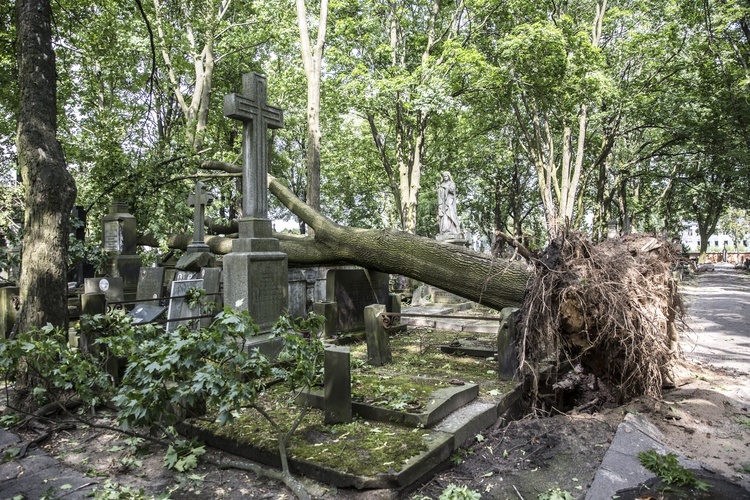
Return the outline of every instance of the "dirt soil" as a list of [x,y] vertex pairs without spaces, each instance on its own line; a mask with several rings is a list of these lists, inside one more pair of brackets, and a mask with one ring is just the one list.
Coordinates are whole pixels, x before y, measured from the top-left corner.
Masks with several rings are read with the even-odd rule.
[[[676,386],[659,399],[641,398],[626,405],[602,410],[591,414],[580,411],[543,418],[528,418],[486,430],[471,447],[454,454],[452,464],[425,483],[406,491],[358,491],[338,489],[307,481],[306,485],[314,498],[367,499],[396,498],[436,498],[451,484],[479,492],[483,498],[537,499],[539,495],[557,489],[576,498],[584,498],[618,425],[629,411],[643,414],[662,431],[666,445],[696,460],[750,490],[750,347],[748,342],[750,314],[746,305],[750,281],[746,275],[726,270],[726,274],[702,275],[686,285],[690,310],[703,316],[687,320],[701,325],[699,330],[685,337],[684,349],[686,361],[677,371]],[[141,490],[149,497],[169,494],[169,498],[247,498],[270,499],[294,498],[292,492],[278,482],[244,470],[226,469],[203,462],[196,469],[186,473],[174,473],[163,466],[164,448],[153,444],[135,449],[122,435],[112,431],[78,425],[74,428],[58,431],[40,446],[72,467],[88,474],[104,490],[108,481],[136,491]],[[733,328],[715,349],[705,341],[712,329],[727,331],[719,320],[710,325],[711,306],[705,312],[700,305],[705,294],[718,293],[731,282],[740,287],[721,294],[722,318],[742,317]],[[241,464],[241,459],[210,448],[205,456],[215,461],[229,459]],[[720,359],[711,358],[713,352],[732,360],[731,366],[724,368]],[[99,424],[112,425],[111,416],[97,415]]]

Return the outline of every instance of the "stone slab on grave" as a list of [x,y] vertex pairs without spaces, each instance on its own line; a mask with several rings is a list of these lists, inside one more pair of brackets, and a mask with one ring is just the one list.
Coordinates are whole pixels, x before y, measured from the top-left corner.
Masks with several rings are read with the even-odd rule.
[[425,317],[415,317],[409,316],[409,314],[422,315],[447,315],[453,312],[453,308],[445,306],[420,306],[418,307],[414,307],[402,308],[402,313],[401,322],[411,327],[420,327],[435,328],[436,320],[435,318]]
[[[448,460],[454,449],[454,438],[452,434],[439,431],[425,431],[424,441],[429,449],[407,460],[396,470],[399,464],[394,464],[388,473],[358,475],[320,465],[298,457],[288,457],[289,470],[294,474],[308,477],[338,488],[377,489],[397,489],[414,483],[430,474],[439,466]],[[255,461],[280,469],[280,461],[277,451],[271,452],[252,445],[219,435],[187,422],[178,424],[179,431],[188,437],[196,437],[210,446]]]
[[440,289],[436,287],[431,287],[432,295],[432,302],[439,304],[454,304],[459,303],[466,302],[466,300],[459,296],[449,292]]
[[463,326],[462,331],[467,332],[476,333],[480,333],[493,334],[497,332],[499,321],[491,320],[468,320]]
[[102,277],[100,278],[86,278],[84,281],[84,293],[88,294],[103,293],[108,302],[123,301],[124,299],[123,278],[119,277]]
[[494,357],[497,353],[495,347],[490,346],[475,342],[464,340],[457,340],[449,344],[441,346],[441,351],[448,354],[466,356],[484,358]]
[[128,313],[133,319],[133,324],[144,324],[153,322],[163,314],[167,310],[167,306],[161,306],[156,303],[146,303],[142,304],[138,304]]
[[140,269],[136,296],[136,300],[140,301],[163,298],[164,293],[164,281],[165,269],[162,267],[143,267]]
[[186,325],[197,324],[198,320],[181,319],[201,315],[201,308],[190,308],[188,300],[185,296],[187,292],[194,288],[203,289],[203,279],[194,279],[192,280],[176,280],[172,282],[171,291],[167,316],[168,322],[166,328],[168,332],[172,332],[176,330],[179,325]]
[[466,320],[462,319],[444,318],[435,318],[434,328],[440,330],[455,331],[462,332],[466,324]]
[[497,423],[498,415],[498,407],[495,403],[476,400],[458,409],[433,427],[437,430],[450,433],[454,435],[454,446],[457,449],[470,442],[475,440],[476,436],[485,429]]
[[[352,402],[352,412],[359,417],[372,421],[393,422],[415,427],[431,428],[449,415],[477,398],[479,390],[478,384],[466,383],[462,385],[439,388],[431,393],[428,404],[419,411],[401,411],[383,407],[355,401]],[[321,410],[325,408],[325,397],[322,390],[310,390],[300,394],[300,400],[308,405]]]
[[347,333],[364,330],[365,325],[364,308],[371,304],[380,304],[384,305],[388,302],[390,278],[388,274],[364,269],[332,269],[327,272],[326,285],[326,301],[337,303],[337,333]]

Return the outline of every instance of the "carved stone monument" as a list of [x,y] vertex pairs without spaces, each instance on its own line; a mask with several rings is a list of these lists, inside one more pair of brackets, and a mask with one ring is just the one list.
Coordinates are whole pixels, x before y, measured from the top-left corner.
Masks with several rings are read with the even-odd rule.
[[204,226],[205,222],[205,207],[213,201],[213,195],[209,192],[204,190],[204,184],[198,180],[195,185],[194,192],[190,194],[187,201],[189,206],[194,208],[194,223],[193,242],[187,246],[187,253],[205,252],[209,252],[209,246],[204,242],[205,232]]
[[122,278],[124,291],[126,300],[134,298],[137,288],[142,259],[136,252],[137,243],[136,220],[134,216],[128,213],[128,203],[113,202],[109,209],[109,213],[102,218],[102,237],[103,249],[107,252],[109,259],[109,268],[107,272],[108,276]]
[[436,238],[439,241],[463,245],[467,243],[461,231],[457,211],[456,185],[451,175],[448,171],[444,171],[441,175],[441,181],[438,186],[437,194],[438,202],[438,214],[439,232]]
[[277,129],[283,127],[283,114],[281,109],[269,105],[266,100],[266,79],[261,75],[250,73],[242,76],[242,93],[226,95],[224,101],[224,115],[243,122],[242,149],[243,153],[242,202],[243,216],[239,221],[239,238],[233,241],[232,252],[224,256],[224,303],[232,307],[249,311],[262,333],[268,333],[287,306],[288,286],[287,255],[280,251],[279,241],[272,237],[272,223],[267,216],[267,129]]

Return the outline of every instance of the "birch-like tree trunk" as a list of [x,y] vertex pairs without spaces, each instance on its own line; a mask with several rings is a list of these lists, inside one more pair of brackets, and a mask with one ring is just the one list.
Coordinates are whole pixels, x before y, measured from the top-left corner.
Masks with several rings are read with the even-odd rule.
[[296,0],[296,12],[301,44],[301,54],[307,82],[307,204],[320,211],[320,160],[321,138],[320,110],[321,78],[323,54],[325,41],[328,7],[328,0],[321,0],[320,11],[317,27],[317,38],[314,50],[311,44],[305,0]]
[[[204,22],[205,28],[202,35],[203,43],[199,43],[192,20],[195,14],[192,10],[192,4],[186,0],[178,0],[181,11],[184,33],[187,39],[189,50],[188,54],[181,54],[177,57],[186,57],[192,62],[194,73],[190,81],[182,81],[173,62],[169,47],[169,37],[166,31],[167,25],[161,0],[153,0],[158,43],[173,92],[185,119],[185,141],[195,151],[201,151],[207,125],[215,62],[214,41],[218,27],[228,11],[232,0],[223,0],[202,6],[202,11],[206,12]],[[185,88],[192,88],[192,96],[185,96]]]

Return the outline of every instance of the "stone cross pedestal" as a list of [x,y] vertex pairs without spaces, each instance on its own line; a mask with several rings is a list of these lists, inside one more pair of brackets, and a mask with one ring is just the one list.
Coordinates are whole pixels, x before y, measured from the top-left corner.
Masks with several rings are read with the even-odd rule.
[[241,94],[226,95],[224,101],[224,115],[243,122],[242,145],[243,156],[242,197],[243,216],[239,221],[239,238],[233,242],[232,251],[224,257],[224,303],[232,307],[249,311],[262,333],[267,333],[288,306],[287,255],[280,251],[279,241],[272,237],[272,224],[267,215],[267,130],[281,128],[283,124],[283,113],[281,109],[269,105],[266,100],[266,79],[261,75],[251,73],[243,75]]
[[204,252],[209,252],[209,246],[204,242],[205,234],[204,225],[205,211],[205,207],[213,201],[213,194],[204,190],[204,184],[198,180],[195,185],[194,192],[189,195],[187,202],[190,207],[194,207],[194,223],[193,242],[187,246],[187,253]]

